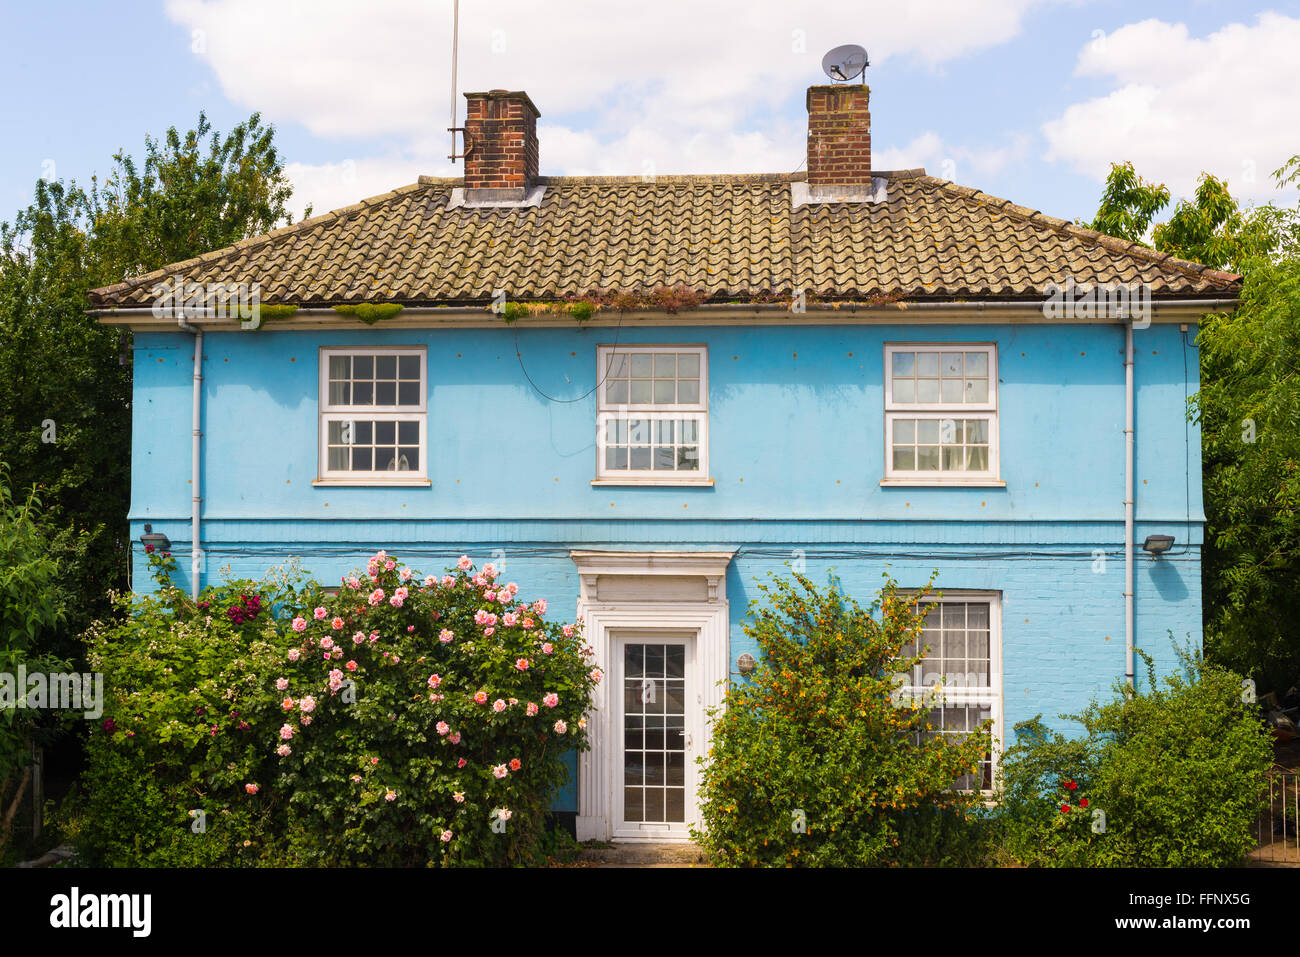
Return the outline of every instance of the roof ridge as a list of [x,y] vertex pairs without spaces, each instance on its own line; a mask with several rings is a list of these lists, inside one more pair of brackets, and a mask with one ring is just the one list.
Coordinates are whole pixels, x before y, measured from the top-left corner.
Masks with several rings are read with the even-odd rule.
[[316,216],[255,236],[240,240],[228,246],[177,262],[111,285],[88,290],[92,300],[106,297],[117,292],[138,288],[155,279],[183,272],[185,267],[215,261],[232,254],[258,248],[284,236],[308,231],[318,226],[347,218],[360,211],[382,205],[395,199],[426,188],[425,177],[420,177],[421,182],[396,188]]
[[1014,218],[1046,227],[1111,251],[1125,254],[1163,266],[1168,266],[1186,274],[1202,277],[1224,283],[1240,280],[1242,275],[1216,269],[1203,264],[1179,258],[1132,241],[1109,235],[1014,203],[1008,200],[934,176],[923,175],[917,178],[946,192],[992,206],[999,212]]

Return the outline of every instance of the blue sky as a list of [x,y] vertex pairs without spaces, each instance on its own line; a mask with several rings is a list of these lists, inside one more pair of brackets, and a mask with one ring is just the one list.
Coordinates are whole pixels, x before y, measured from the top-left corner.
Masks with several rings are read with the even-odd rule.
[[[1227,178],[1234,193],[1256,201],[1273,197],[1268,173],[1300,149],[1300,0],[1272,4],[924,0],[906,3],[670,0],[654,4],[588,0],[543,4],[521,0],[461,0],[460,89],[524,88],[538,105],[541,167],[547,174],[794,171],[804,161],[804,88],[822,81],[820,55],[841,42],[862,42],[871,52],[873,157],[876,168],[916,167],[1073,220],[1093,214],[1108,162],[1132,159],[1142,174],[1186,195],[1203,169]],[[9,94],[0,124],[0,220],[26,204],[42,174],[83,181],[108,170],[114,150],[141,155],[145,135],[192,127],[201,108],[222,132],[257,109],[272,123],[297,190],[295,207],[309,200],[318,213],[413,181],[418,174],[457,175],[447,160],[451,0],[379,0],[367,3],[296,0],[125,0],[117,3],[16,4],[6,9],[1,74]]]

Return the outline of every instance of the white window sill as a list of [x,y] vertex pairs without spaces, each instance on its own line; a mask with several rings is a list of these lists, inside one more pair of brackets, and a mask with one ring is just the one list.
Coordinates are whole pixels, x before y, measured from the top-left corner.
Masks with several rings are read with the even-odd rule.
[[625,487],[648,486],[681,487],[712,487],[715,483],[714,478],[639,478],[628,477],[593,479],[590,484],[594,487],[614,487],[621,486]]
[[1003,480],[986,478],[952,479],[890,478],[880,480],[879,485],[883,487],[962,487],[985,488],[1005,488],[1007,483]]
[[426,478],[388,479],[359,477],[357,478],[330,478],[313,480],[312,485],[319,487],[363,486],[368,487],[429,487],[433,483]]

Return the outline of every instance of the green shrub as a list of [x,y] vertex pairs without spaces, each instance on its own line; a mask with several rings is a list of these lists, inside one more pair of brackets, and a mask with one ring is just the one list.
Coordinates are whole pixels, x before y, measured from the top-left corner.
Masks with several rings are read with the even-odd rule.
[[[105,675],[106,718],[90,737],[81,818],[76,824],[86,862],[101,865],[410,865],[527,863],[538,850],[550,795],[567,777],[566,753],[587,747],[585,713],[600,672],[587,662],[578,627],[545,621],[545,601],[523,606],[490,566],[475,575],[466,558],[454,574],[423,579],[381,552],[370,561],[369,574],[346,577],[337,596],[287,573],[261,583],[243,581],[205,590],[197,605],[170,583],[171,556],[150,556],[162,586],[156,595],[125,600],[130,614],[123,623],[91,635],[91,663]],[[207,827],[196,832],[196,810],[203,810]]]
[[1117,686],[1115,699],[1106,703],[1093,702],[1080,716],[1064,716],[1083,725],[1083,736],[1069,737],[1049,731],[1038,718],[1017,726],[1020,741],[1003,755],[996,821],[1002,854],[1019,863],[1048,866],[1127,866],[1198,867],[1236,865],[1254,846],[1254,829],[1272,756],[1269,736],[1243,697],[1242,677],[1180,649],[1182,667],[1158,683],[1147,655],[1148,689],[1131,693]]
[[928,855],[948,856],[934,835],[965,829],[976,799],[953,789],[956,779],[975,771],[990,746],[989,722],[963,740],[929,733],[928,710],[918,702],[894,697],[894,674],[910,670],[922,657],[904,653],[907,644],[920,640],[925,616],[916,596],[900,596],[891,580],[868,611],[833,586],[821,593],[806,576],[759,585],[768,605],[754,604],[745,632],[758,643],[763,657],[748,683],[729,687],[724,710],[713,710],[711,760],[702,763],[701,812],[707,831],[693,834],[716,864],[832,866],[935,862]]

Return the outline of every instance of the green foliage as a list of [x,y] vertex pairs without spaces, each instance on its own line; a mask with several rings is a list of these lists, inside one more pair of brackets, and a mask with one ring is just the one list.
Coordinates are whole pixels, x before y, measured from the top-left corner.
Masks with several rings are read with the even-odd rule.
[[[1254,831],[1271,756],[1271,743],[1252,706],[1243,701],[1242,677],[1181,650],[1182,666],[1158,684],[1151,660],[1146,655],[1149,689],[1128,694],[1119,686],[1113,701],[1092,704],[1079,716],[1064,716],[1083,725],[1083,736],[1070,738],[1048,730],[1037,717],[1016,727],[1020,740],[1003,754],[996,824],[1002,852],[1015,861],[1033,866],[1168,867],[1210,867],[1236,865],[1254,845]],[[1094,832],[1095,811],[1104,813],[1104,832]]]
[[383,320],[391,319],[402,311],[404,307],[400,304],[390,303],[359,303],[347,305],[337,305],[332,308],[343,315],[354,317],[364,323],[371,325]]
[[1145,245],[1144,239],[1154,217],[1170,200],[1170,191],[1165,185],[1148,183],[1137,174],[1131,162],[1112,164],[1098,211],[1087,227],[1108,235]]
[[[919,862],[918,852],[945,856],[936,834],[965,832],[976,798],[953,789],[955,780],[976,770],[990,746],[989,722],[963,740],[929,734],[928,708],[910,699],[896,700],[894,674],[908,671],[923,658],[906,647],[918,643],[925,620],[916,596],[900,596],[891,580],[868,611],[833,586],[823,591],[801,574],[759,585],[765,603],[755,603],[744,632],[758,643],[763,657],[747,683],[728,687],[724,710],[711,710],[713,740],[708,763],[702,759],[701,812],[707,832],[694,835],[717,865],[842,866]],[[801,811],[806,832],[795,827]]]
[[258,314],[262,323],[289,319],[298,312],[299,306],[290,304],[259,304]]
[[500,311],[500,315],[505,323],[510,324],[530,314],[530,310],[528,305],[523,303],[509,301],[504,303]]
[[[423,580],[380,552],[365,573],[347,578],[337,596],[291,575],[208,588],[197,604],[169,583],[174,560],[163,554],[150,559],[163,584],[157,595],[135,598],[129,620],[94,635],[92,659],[112,690],[104,723],[91,735],[78,830],[88,863],[109,865],[208,864],[435,866],[528,863],[561,847],[545,830],[549,797],[567,779],[566,753],[587,748],[585,714],[599,673],[586,661],[579,628],[545,620],[545,601],[523,606],[490,567]],[[208,832],[195,836],[189,811],[204,809]],[[150,783],[146,789],[122,787],[132,778]],[[507,811],[504,830],[492,820]]]
[[15,487],[39,486],[50,526],[50,554],[61,567],[61,581],[76,597],[59,632],[48,641],[51,652],[77,658],[82,650],[76,638],[91,622],[112,612],[108,590],[125,585],[127,510],[129,500],[131,351],[129,333],[103,326],[87,315],[88,291],[258,235],[288,221],[289,185],[269,127],[263,127],[256,113],[224,138],[213,132],[202,113],[196,128],[182,135],[170,128],[161,143],[148,137],[142,166],[120,151],[102,187],[95,178],[89,192],[73,183],[37,181],[34,201],[10,223],[0,223],[0,380],[6,384],[6,401],[0,404],[0,460],[10,464]]

